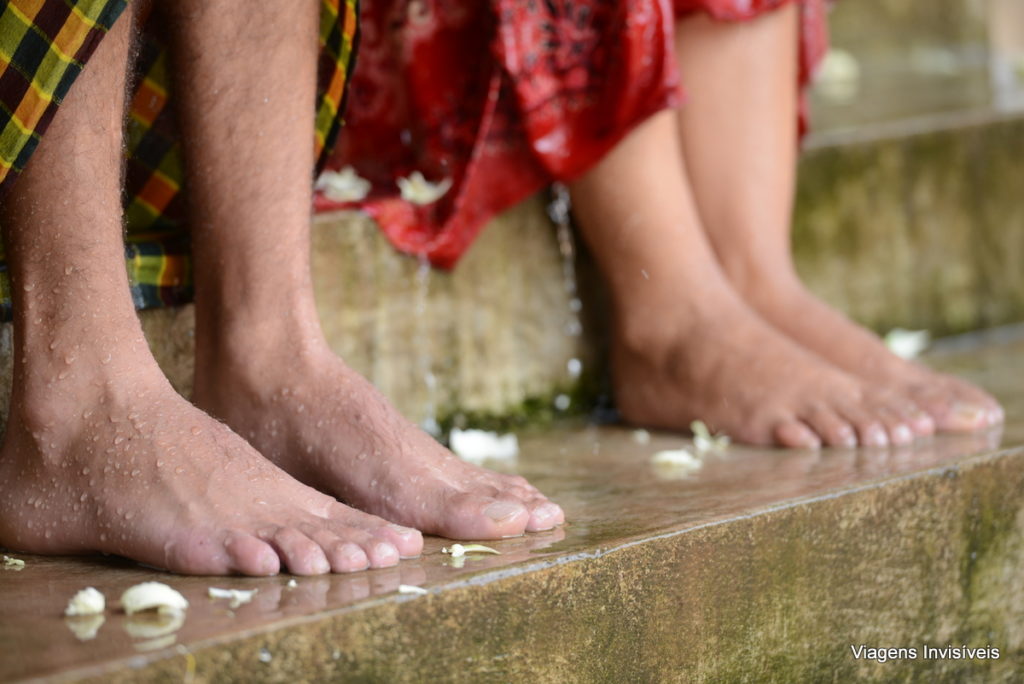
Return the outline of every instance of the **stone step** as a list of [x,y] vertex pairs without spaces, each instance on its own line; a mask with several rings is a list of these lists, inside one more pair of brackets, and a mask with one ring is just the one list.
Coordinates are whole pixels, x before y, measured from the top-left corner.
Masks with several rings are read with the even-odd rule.
[[[734,448],[706,456],[700,469],[687,473],[652,466],[653,453],[686,445],[680,437],[655,433],[643,444],[631,430],[570,428],[524,437],[521,458],[503,467],[526,475],[565,507],[570,523],[554,531],[492,543],[501,555],[468,558],[461,567],[440,549],[449,542],[430,538],[425,554],[396,568],[342,576],[302,578],[290,589],[286,577],[255,579],[177,577],[110,559],[50,559],[26,556],[22,571],[0,570],[1,681],[424,681],[478,682],[685,681],[1013,681],[1024,665],[1024,406],[1024,339],[935,357],[939,365],[991,386],[1013,417],[1004,432],[940,438],[907,449],[805,452]],[[147,580],[167,581],[192,603],[182,626],[131,621],[111,608],[94,638],[81,642],[60,616],[67,599],[84,586],[96,586],[113,602],[128,585]],[[923,646],[999,649],[998,660],[927,658]],[[858,646],[917,648],[918,657],[881,663],[852,654]],[[205,596],[209,586],[259,590],[252,602],[233,609]],[[402,584],[423,587],[425,595],[399,593]]]

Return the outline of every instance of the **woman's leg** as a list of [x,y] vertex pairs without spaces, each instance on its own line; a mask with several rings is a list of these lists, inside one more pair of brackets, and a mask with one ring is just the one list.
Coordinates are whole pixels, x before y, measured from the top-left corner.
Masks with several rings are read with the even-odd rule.
[[626,418],[638,424],[681,429],[698,418],[744,442],[802,447],[861,444],[878,446],[912,441],[913,436],[905,418],[886,399],[865,391],[860,382],[817,358],[766,324],[738,297],[723,275],[705,236],[691,196],[688,174],[679,154],[679,135],[674,112],[661,112],[641,125],[570,189],[582,232],[611,288],[614,311],[613,366],[617,406]]
[[3,205],[4,238],[11,270],[15,318],[15,353],[13,395],[0,463],[0,546],[38,553],[114,553],[179,572],[207,574],[273,574],[284,564],[301,575],[328,571],[328,556],[337,570],[361,569],[367,558],[335,531],[347,513],[333,500],[301,484],[264,459],[235,434],[178,396],[162,375],[147,346],[129,294],[122,238],[120,182],[125,81],[132,18],[124,15],[105,38],[77,80],[31,160]]
[[797,151],[797,121],[798,7],[796,2],[748,23],[716,22],[700,13],[677,23],[677,57],[689,97],[679,114],[682,148],[702,223],[726,275],[747,302],[769,322],[798,343],[878,389],[896,392],[922,409],[931,416],[913,421],[917,432],[972,429],[1000,422],[1003,412],[992,398],[967,383],[937,374],[893,356],[873,334],[856,325],[813,296],[801,283],[791,257],[790,234]]
[[[189,0],[165,5],[171,17],[180,121],[189,134],[185,139],[196,272],[196,402],[238,431],[268,458],[299,479],[360,508],[423,531],[459,538],[493,538],[553,527],[563,521],[563,513],[521,478],[501,475],[465,464],[404,418],[367,382],[332,353],[322,334],[314,302],[309,257],[313,154],[312,147],[319,1],[276,3]],[[373,529],[399,546],[418,552],[420,539],[407,540],[390,528]]]

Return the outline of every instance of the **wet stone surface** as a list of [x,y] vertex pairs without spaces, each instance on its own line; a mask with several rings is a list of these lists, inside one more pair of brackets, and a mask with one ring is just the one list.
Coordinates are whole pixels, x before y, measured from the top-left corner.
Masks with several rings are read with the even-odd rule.
[[[210,681],[232,677],[276,682],[326,677],[383,680],[449,675],[457,681],[526,675],[544,682],[602,672],[622,681],[640,678],[713,680],[757,668],[769,679],[793,681],[838,673],[886,675],[877,663],[853,663],[844,640],[896,634],[894,625],[924,625],[914,638],[989,640],[1004,650],[1003,667],[1022,654],[1024,606],[1001,593],[1022,584],[1020,565],[1024,511],[1012,489],[1024,474],[1024,342],[992,338],[983,345],[937,353],[932,362],[977,380],[1004,400],[1010,420],[1004,432],[935,439],[904,450],[777,451],[734,447],[706,456],[700,469],[686,473],[651,465],[654,452],[688,446],[690,441],[671,434],[651,434],[648,442],[629,429],[572,426],[523,438],[519,462],[495,467],[522,473],[565,508],[570,523],[558,530],[490,543],[501,555],[469,556],[461,562],[441,552],[446,540],[429,539],[423,556],[387,570],[310,578],[222,578],[179,577],[111,558],[47,558],[15,554],[27,563],[22,570],[0,569],[0,681],[53,676],[111,681],[135,678]],[[183,621],[123,615],[117,603],[122,591],[149,579],[168,583],[191,602]],[[61,617],[69,598],[89,585],[106,594],[107,610],[102,620]],[[237,607],[207,597],[208,587],[258,589],[251,602]],[[825,639],[827,653],[788,654],[776,630],[789,630],[794,649],[804,640]],[[962,676],[969,664],[932,664],[941,675]],[[879,586],[869,598],[852,590],[865,575]],[[426,595],[399,592],[400,584],[424,587]],[[838,633],[851,624],[863,629],[857,636]],[[843,622],[819,623],[837,610]]]

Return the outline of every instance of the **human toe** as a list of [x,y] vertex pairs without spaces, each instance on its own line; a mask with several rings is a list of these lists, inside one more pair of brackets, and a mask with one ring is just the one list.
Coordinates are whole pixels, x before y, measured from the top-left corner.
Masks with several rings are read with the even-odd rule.
[[229,535],[224,544],[229,560],[231,570],[241,574],[255,576],[268,576],[277,574],[280,570],[280,559],[271,545],[249,534],[235,532]]
[[297,575],[313,575],[324,574],[330,571],[331,567],[322,547],[297,529],[289,527],[284,527],[278,529],[271,534],[267,540],[275,549],[291,573]]
[[531,514],[521,501],[501,500],[490,497],[471,494],[461,494],[451,499],[445,508],[435,532],[453,539],[496,539],[524,534]]
[[827,446],[851,448],[857,446],[857,435],[852,425],[833,410],[823,405],[814,405],[802,417],[804,422],[816,432]]
[[529,519],[527,523],[526,530],[531,532],[542,531],[551,529],[560,524],[564,523],[565,519],[564,513],[560,506],[542,497],[538,497],[527,504],[530,514]]
[[781,447],[816,449],[821,447],[822,441],[818,434],[805,423],[796,419],[790,419],[781,422],[773,428],[772,433],[775,443]]

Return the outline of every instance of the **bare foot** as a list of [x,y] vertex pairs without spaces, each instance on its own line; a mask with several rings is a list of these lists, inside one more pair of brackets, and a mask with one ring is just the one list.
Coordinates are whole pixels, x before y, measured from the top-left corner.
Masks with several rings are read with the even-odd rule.
[[177,395],[152,362],[104,352],[102,360],[82,350],[55,361],[51,373],[38,374],[17,389],[0,461],[0,545],[30,553],[52,554],[111,553],[180,573],[271,575],[284,566],[299,575],[352,571],[397,564],[400,555],[419,554],[421,537],[415,530],[397,529],[381,519],[355,511],[300,483],[262,457],[233,432]]
[[294,349],[273,358],[262,357],[259,362],[237,348],[225,357],[231,362],[205,365],[196,377],[195,403],[227,422],[269,459],[300,480],[365,511],[426,532],[457,539],[492,539],[552,528],[565,520],[562,510],[521,477],[495,473],[461,461],[416,426],[400,415],[370,383],[346,365],[324,345],[316,344],[304,352]]
[[901,359],[890,352],[876,335],[855,324],[811,294],[795,276],[778,276],[773,278],[760,280],[754,286],[744,288],[747,301],[768,321],[795,341],[842,369],[877,387],[885,388],[908,398],[928,413],[937,429],[943,431],[969,431],[996,425],[1003,421],[1004,413],[997,401],[979,388],[955,377],[937,373],[919,364]]
[[866,389],[862,383],[797,346],[762,321],[726,286],[715,293],[705,285],[699,297],[676,297],[674,305],[651,302],[626,314],[632,320],[616,325],[612,349],[616,402],[625,419],[637,424],[683,430],[696,418],[744,443],[801,447],[906,444],[914,440],[914,406]]

